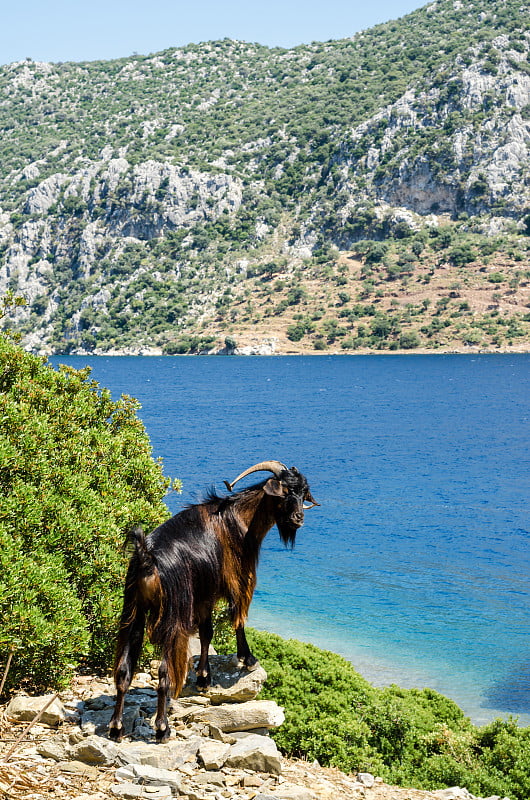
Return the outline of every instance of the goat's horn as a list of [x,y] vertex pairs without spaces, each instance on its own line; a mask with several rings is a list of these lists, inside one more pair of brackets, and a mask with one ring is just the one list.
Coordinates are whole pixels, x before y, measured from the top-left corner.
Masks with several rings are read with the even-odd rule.
[[267,461],[261,462],[249,468],[242,473],[231,483],[224,481],[226,487],[231,492],[238,481],[250,474],[260,471],[271,471],[277,478],[285,470],[288,468],[281,462],[272,460],[273,461]]
[[310,504],[311,505],[303,505],[303,510],[308,510],[316,506],[320,506],[320,505],[314,498],[309,490],[305,498]]

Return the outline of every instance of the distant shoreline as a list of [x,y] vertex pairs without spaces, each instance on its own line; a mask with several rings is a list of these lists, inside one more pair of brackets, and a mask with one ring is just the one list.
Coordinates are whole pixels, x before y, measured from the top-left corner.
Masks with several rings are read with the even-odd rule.
[[168,354],[156,349],[139,348],[136,352],[129,349],[121,351],[99,351],[95,352],[81,351],[68,353],[60,352],[36,352],[37,355],[45,357],[123,357],[160,357],[169,358],[214,357],[244,358],[253,357],[299,357],[360,356],[407,356],[444,355],[525,355],[530,354],[530,344],[522,348],[518,347],[497,349],[470,348],[450,349],[380,350],[364,350],[348,351],[342,350],[316,351],[312,350],[280,351],[269,353],[227,353],[223,351],[179,354]]

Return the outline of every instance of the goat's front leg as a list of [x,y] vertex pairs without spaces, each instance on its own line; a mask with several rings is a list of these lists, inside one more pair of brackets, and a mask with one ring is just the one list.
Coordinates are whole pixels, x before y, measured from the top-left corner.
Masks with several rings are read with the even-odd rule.
[[206,690],[211,684],[211,675],[208,654],[211,641],[213,637],[213,631],[212,616],[210,614],[205,621],[199,624],[199,633],[201,645],[201,652],[196,672],[197,676],[196,684],[199,689]]
[[250,670],[254,669],[258,663],[258,661],[250,650],[245,633],[244,625],[241,624],[236,627],[237,655],[240,662],[241,662]]
[[167,701],[170,685],[166,656],[165,652],[159,666],[158,675],[159,679],[157,692],[158,698],[156,719],[155,720],[155,732],[157,744],[166,741],[170,735],[170,730],[167,715]]

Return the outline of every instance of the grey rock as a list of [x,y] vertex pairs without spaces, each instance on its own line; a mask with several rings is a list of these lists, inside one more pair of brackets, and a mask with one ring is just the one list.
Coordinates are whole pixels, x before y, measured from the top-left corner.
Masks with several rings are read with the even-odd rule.
[[78,744],[73,746],[71,750],[72,758],[88,764],[108,766],[112,765],[116,762],[118,755],[118,750],[117,745],[110,741],[99,736],[93,735],[84,739]]
[[[89,711],[82,713],[81,726],[82,731],[91,734],[96,734],[100,736],[106,735],[111,717],[113,712],[113,704],[103,710]],[[123,732],[125,736],[130,736],[136,724],[140,717],[140,704],[127,704],[124,709],[123,718]]]
[[57,173],[45,179],[36,187],[29,191],[25,208],[26,212],[30,214],[41,213],[48,211],[58,198],[61,191],[61,187],[69,180],[67,175]]
[[[35,697],[31,697],[23,695],[18,695],[11,700],[7,707],[6,712],[9,719],[22,722],[25,721],[32,721],[46,705],[54,695],[47,695]],[[57,725],[66,718],[66,711],[61,701],[57,698],[53,702],[46,710],[40,718],[38,723],[53,726]]]
[[205,770],[217,770],[222,767],[231,749],[230,744],[208,739],[206,739],[200,745],[198,753],[199,760],[204,766]]
[[281,756],[273,740],[267,737],[252,735],[240,740],[235,744],[231,746],[230,752],[225,762],[226,766],[244,769],[249,769],[253,771],[270,773],[277,775],[281,773]]
[[375,783],[375,778],[372,774],[368,773],[358,773],[356,777],[357,782],[361,783],[364,787],[371,788]]
[[133,730],[133,735],[135,739],[142,739],[146,741],[151,741],[155,736],[155,731],[153,727],[146,722],[142,720],[135,722]]
[[69,759],[70,747],[67,736],[57,736],[50,739],[39,742],[37,746],[37,752],[45,758],[49,758],[59,762]]
[[162,745],[153,743],[151,744],[140,742],[123,743],[119,745],[118,758],[119,763],[123,765],[132,764],[140,764],[149,765],[161,769],[173,770],[184,764],[195,764],[197,753],[202,740],[198,737],[194,736],[186,740],[172,740]]
[[129,782],[139,783],[143,785],[158,786],[169,786],[173,794],[179,794],[181,785],[181,776],[176,772],[165,769],[158,768],[148,765],[132,764],[126,767],[121,767],[116,771],[115,776],[118,780],[123,779]]
[[76,775],[80,775],[94,780],[97,779],[100,774],[97,767],[75,760],[60,762],[57,765],[61,772]]
[[135,777],[133,765],[127,765],[118,767],[115,772],[115,779],[120,781],[133,782]]
[[[209,659],[212,676],[210,688],[201,694],[210,699],[211,703],[216,704],[227,702],[245,702],[253,699],[259,694],[267,677],[265,670],[259,665],[254,669],[250,671],[239,663],[237,656],[211,655]],[[195,657],[193,661],[193,667],[189,673],[187,681],[180,695],[184,697],[197,694],[196,682],[197,678],[195,670],[199,659]]]
[[198,773],[193,776],[193,783],[198,786],[203,785],[216,786],[214,787],[222,788],[226,786],[226,777],[222,772],[214,771],[209,771],[207,772]]
[[79,726],[75,726],[70,732],[68,737],[70,745],[76,745],[88,736],[89,734],[81,729]]
[[210,738],[215,740],[229,744],[234,744],[237,739],[235,735],[223,733],[219,728],[214,725],[209,725],[209,734]]
[[119,784],[111,785],[110,791],[114,796],[126,798],[139,798],[144,796],[143,787],[140,786],[132,782],[124,782]]
[[99,695],[99,696],[88,698],[84,701],[82,712],[93,711],[100,711],[105,709],[114,708],[115,698],[108,695]]

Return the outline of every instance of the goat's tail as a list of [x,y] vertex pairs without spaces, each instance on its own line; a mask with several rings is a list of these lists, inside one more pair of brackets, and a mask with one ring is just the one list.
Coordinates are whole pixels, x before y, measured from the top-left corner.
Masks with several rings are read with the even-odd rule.
[[147,547],[147,540],[143,528],[140,526],[136,526],[130,530],[127,541],[131,543],[134,547],[136,558],[140,572],[149,573],[152,569],[154,565],[153,558]]
[[173,640],[164,652],[166,662],[171,693],[176,698],[178,697],[186,680],[189,669],[190,658],[188,649],[189,639],[189,633],[181,629],[172,638]]
[[143,588],[140,592],[143,602],[139,601],[138,592],[135,592],[135,597],[133,614],[141,627],[146,623],[151,642],[162,649],[162,658],[165,662],[171,691],[174,696],[178,696],[187,677],[189,656],[188,651],[192,614],[190,602],[191,590],[175,583],[172,571],[168,571],[164,557],[155,559],[148,546],[148,541],[141,526],[136,526],[129,531],[128,541],[134,545],[134,554],[131,563],[127,583],[131,582],[138,589],[143,583]]

